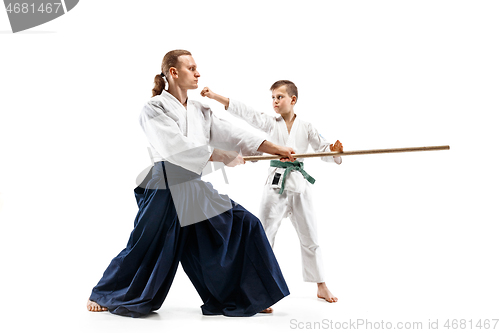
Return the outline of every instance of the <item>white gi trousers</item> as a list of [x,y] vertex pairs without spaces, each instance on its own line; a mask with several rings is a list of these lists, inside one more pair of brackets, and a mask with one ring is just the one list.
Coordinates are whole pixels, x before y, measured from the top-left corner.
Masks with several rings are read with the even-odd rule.
[[313,207],[312,188],[312,184],[306,182],[304,192],[300,193],[284,190],[281,195],[278,188],[273,188],[268,184],[264,187],[260,211],[258,216],[262,223],[269,241],[273,248],[276,234],[283,219],[288,217],[296,231],[300,242],[301,252],[303,278],[305,282],[325,282],[322,260],[321,250],[318,243],[318,238],[316,220]]

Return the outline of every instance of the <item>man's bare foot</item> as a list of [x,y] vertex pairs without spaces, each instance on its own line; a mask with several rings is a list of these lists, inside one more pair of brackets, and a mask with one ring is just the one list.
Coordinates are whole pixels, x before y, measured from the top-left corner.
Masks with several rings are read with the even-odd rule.
[[261,313],[273,313],[273,309],[270,307],[265,309],[261,311],[259,312]]
[[324,299],[328,302],[330,303],[337,302],[338,300],[329,290],[327,287],[325,282],[321,282],[323,283],[318,283],[318,288],[317,297],[320,298]]
[[87,307],[88,311],[95,312],[99,312],[105,311],[109,310],[105,307],[103,307],[97,303],[89,299],[87,303]]

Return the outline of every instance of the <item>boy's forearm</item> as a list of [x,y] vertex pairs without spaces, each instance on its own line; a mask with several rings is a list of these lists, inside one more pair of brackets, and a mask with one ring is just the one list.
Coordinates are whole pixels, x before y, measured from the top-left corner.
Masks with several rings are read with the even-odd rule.
[[226,109],[229,107],[229,98],[222,96],[218,94],[214,93],[213,95],[213,99],[220,103],[224,105]]

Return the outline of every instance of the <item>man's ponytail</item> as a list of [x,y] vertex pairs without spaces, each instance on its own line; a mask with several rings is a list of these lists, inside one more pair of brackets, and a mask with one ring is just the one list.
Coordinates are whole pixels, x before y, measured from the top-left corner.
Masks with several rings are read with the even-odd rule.
[[161,75],[159,74],[155,76],[154,81],[154,87],[152,90],[152,97],[157,96],[155,95],[160,95],[165,88],[165,86],[166,86],[164,77]]

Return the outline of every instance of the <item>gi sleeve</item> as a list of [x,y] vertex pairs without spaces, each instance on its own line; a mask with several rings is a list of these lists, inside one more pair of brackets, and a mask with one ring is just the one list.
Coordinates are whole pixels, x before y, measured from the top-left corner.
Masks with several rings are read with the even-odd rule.
[[210,145],[221,149],[239,152],[241,155],[246,156],[262,155],[263,153],[256,151],[265,140],[264,136],[255,135],[233,125],[227,121],[219,118],[212,114],[212,120],[210,130]]
[[[311,146],[315,152],[330,152],[330,144],[311,124],[308,124],[308,139]],[[326,162],[334,162],[341,165],[342,161],[341,156],[324,156],[320,158]]]
[[250,107],[241,102],[230,99],[229,104],[227,111],[233,115],[244,120],[254,127],[265,132],[265,133],[269,134],[273,131],[276,124],[276,118],[270,115],[256,111]]
[[156,151],[166,160],[198,174],[201,174],[203,169],[209,160],[213,150],[206,145],[198,144],[190,140],[183,134],[176,121],[178,119],[174,114],[163,108],[162,104],[158,101],[151,100],[146,103],[142,110],[140,117],[140,124],[146,135],[149,142]]

